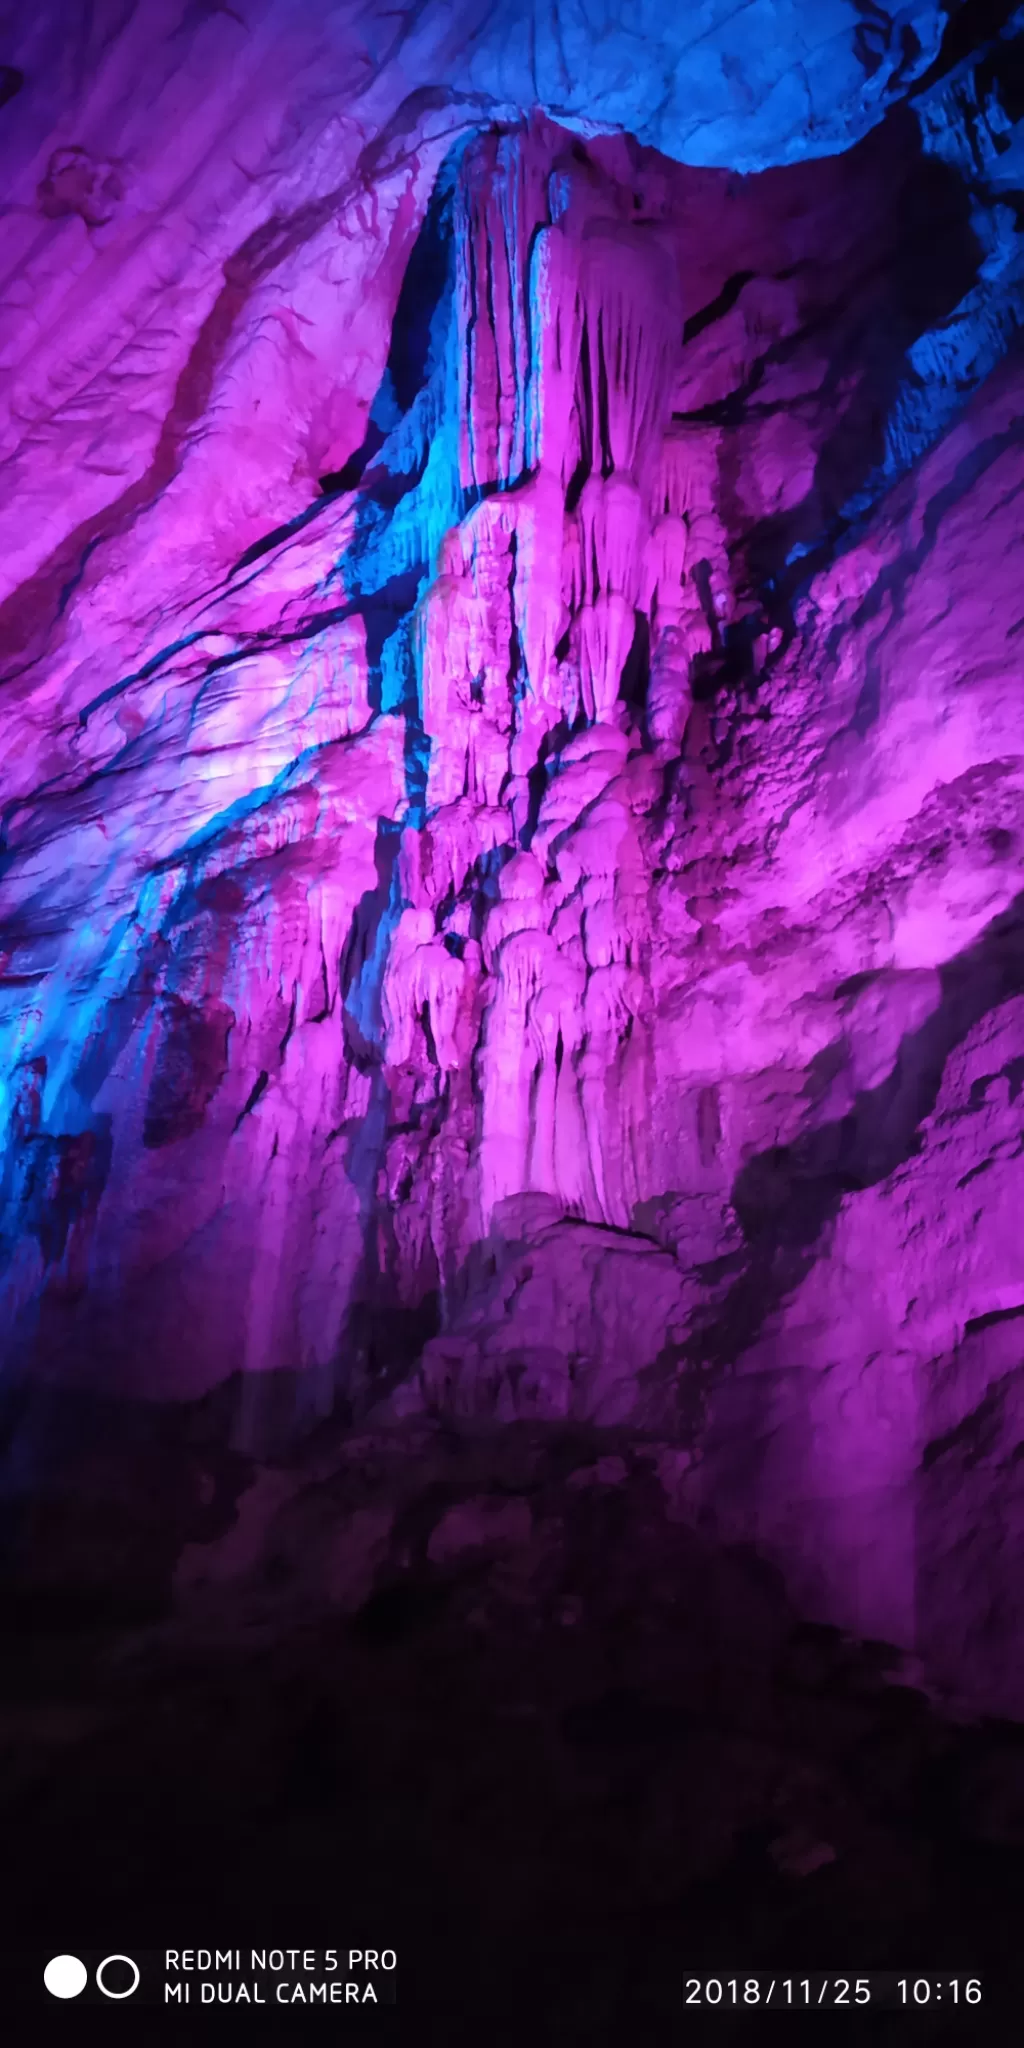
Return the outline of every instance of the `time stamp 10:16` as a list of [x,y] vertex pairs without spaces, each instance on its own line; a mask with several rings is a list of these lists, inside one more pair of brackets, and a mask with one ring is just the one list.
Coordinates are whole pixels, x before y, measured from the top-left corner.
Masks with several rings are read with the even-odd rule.
[[686,1977],[683,2002],[687,2007],[766,2006],[776,2009],[868,2007],[896,2010],[933,2005],[961,2008],[981,2007],[983,1997],[982,1980],[977,1977],[947,1975],[901,1976],[888,1972],[875,1972],[859,1975],[821,1974],[799,1977],[770,1977],[764,1973],[739,1977]]

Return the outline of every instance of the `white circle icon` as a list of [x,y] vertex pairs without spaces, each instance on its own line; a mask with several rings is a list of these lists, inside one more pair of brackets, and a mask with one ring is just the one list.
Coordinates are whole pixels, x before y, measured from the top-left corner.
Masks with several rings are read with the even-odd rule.
[[55,1997],[62,1999],[74,1998],[82,1992],[88,1980],[88,1973],[84,1964],[77,1957],[65,1954],[51,1959],[46,1966],[43,1975],[45,1988]]
[[[138,1987],[140,1980],[140,1972],[134,1960],[124,1955],[112,1955],[107,1957],[96,1967],[96,1985],[106,1997],[113,1999],[122,1999],[132,1995]],[[134,1980],[125,1990],[115,1991],[108,1989],[103,1982],[103,1973],[110,1964],[123,1963],[134,1972]]]

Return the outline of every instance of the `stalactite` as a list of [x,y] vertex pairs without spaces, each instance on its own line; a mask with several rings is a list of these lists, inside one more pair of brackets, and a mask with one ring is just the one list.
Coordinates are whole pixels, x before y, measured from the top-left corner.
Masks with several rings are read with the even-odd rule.
[[616,592],[609,592],[583,607],[577,620],[582,697],[587,717],[595,725],[607,723],[617,699],[622,673],[633,642],[636,624],[635,611],[626,598]]
[[[210,752],[244,738],[265,765],[267,791],[211,843],[203,871],[210,886],[239,868],[296,857],[308,882],[279,890],[281,928],[295,961],[293,997],[274,1053],[260,1051],[260,1094],[248,1082],[233,1113],[259,1127],[269,1163],[308,1144],[289,1091],[303,1062],[332,1101],[330,1165],[361,1208],[378,1171],[394,1225],[368,1259],[389,1261],[399,1299],[412,1303],[429,1269],[454,1281],[462,1232],[484,1229],[502,1201],[538,1192],[577,1216],[628,1224],[629,1151],[643,1056],[635,970],[650,939],[639,822],[658,797],[660,768],[642,747],[678,748],[689,711],[689,666],[711,634],[700,577],[724,617],[728,566],[717,514],[717,437],[668,422],[682,319],[678,262],[657,222],[635,218],[635,196],[607,167],[538,120],[470,142],[452,173],[446,286],[432,315],[425,381],[400,407],[401,361],[389,366],[373,420],[383,439],[364,501],[338,518],[345,551],[332,580],[347,609],[294,656],[264,650],[245,674],[213,664],[191,715],[193,733]],[[265,1008],[275,964],[257,948],[229,1001],[240,1018]],[[622,677],[649,640],[652,682],[647,706],[620,701]],[[291,1227],[280,1203],[266,1219],[267,1298],[260,1357],[274,1341],[270,1240]],[[447,1114],[414,1143],[393,1136],[443,1098]],[[307,763],[288,767],[291,727],[303,721]],[[419,583],[415,607],[394,617],[390,595]],[[197,1002],[216,992],[208,961]],[[330,861],[313,863],[311,846],[333,849]],[[364,1253],[346,1251],[350,1279]]]
[[546,217],[544,149],[529,126],[521,131],[483,138],[473,145],[467,170],[456,188],[455,225],[460,348],[460,480],[465,488],[513,484],[526,468],[529,353],[526,282],[531,240]]
[[649,223],[629,224],[598,218],[586,223],[580,250],[580,290],[590,363],[594,468],[642,476],[657,454],[659,438],[667,419],[670,382],[677,354],[682,311],[674,252]]
[[568,228],[558,219],[537,234],[532,252],[529,281],[530,334],[532,355],[528,405],[528,466],[555,479],[563,493],[569,480],[569,458],[576,454],[571,427],[583,329],[579,297],[576,253]]

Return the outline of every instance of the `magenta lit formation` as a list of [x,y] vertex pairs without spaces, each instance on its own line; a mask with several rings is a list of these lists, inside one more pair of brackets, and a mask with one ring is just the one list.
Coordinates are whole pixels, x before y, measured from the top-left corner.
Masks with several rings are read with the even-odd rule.
[[[1024,9],[934,0],[885,9],[857,0],[425,7],[150,0],[81,11],[44,0],[0,44],[3,419],[0,443],[0,1502],[12,1532],[4,1595],[20,1613],[64,1584],[125,1587],[196,1619],[282,1571],[369,1641],[420,1565],[431,1585],[474,1573],[581,1641],[590,1609],[552,1535],[646,1487],[669,1543],[709,1545],[711,1578],[755,1559],[734,1611],[777,1597],[818,1643],[883,1645],[924,1712],[1024,1720],[1024,1239]],[[984,1983],[985,1957],[934,1949],[861,1956],[847,1952],[695,1954],[699,1982],[834,1982]],[[774,1883],[828,1886],[843,1824],[764,1782]],[[965,1763],[985,1841],[1024,1841],[1024,1774]],[[356,1443],[380,1478],[326,1506]],[[536,1473],[556,1445],[575,1445],[545,1508]],[[465,1624],[487,1632],[491,1593],[476,1591]]]

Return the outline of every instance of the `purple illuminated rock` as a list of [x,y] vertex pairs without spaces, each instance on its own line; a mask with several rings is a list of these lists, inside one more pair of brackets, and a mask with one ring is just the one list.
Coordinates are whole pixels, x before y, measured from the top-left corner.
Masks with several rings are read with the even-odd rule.
[[[1024,1699],[1024,1655],[1010,1616],[1019,1521],[1024,1267],[1017,1230],[1024,1064],[1024,775],[1021,608],[1024,270],[1007,192],[1022,140],[987,71],[942,85],[937,7],[865,11],[832,6],[709,10],[706,32],[647,24],[641,64],[627,23],[603,40],[583,7],[529,45],[529,17],[480,9],[476,36],[430,6],[414,24],[268,6],[181,23],[139,10],[59,84],[51,9],[12,54],[28,83],[0,116],[13,185],[2,597],[0,1003],[6,1124],[0,1336],[9,1380],[184,1402],[241,1375],[241,1438],[265,1436],[271,1393],[289,1375],[289,1427],[334,1409],[650,1428],[686,1451],[676,1504],[776,1557],[810,1612],[913,1647],[1010,1707]],[[929,75],[931,97],[879,124],[883,97]],[[979,147],[965,176],[966,92]]]

